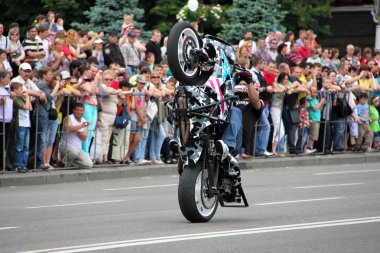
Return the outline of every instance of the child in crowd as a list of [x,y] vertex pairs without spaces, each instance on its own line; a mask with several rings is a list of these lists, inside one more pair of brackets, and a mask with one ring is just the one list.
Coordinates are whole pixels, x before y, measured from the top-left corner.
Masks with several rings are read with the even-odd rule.
[[28,93],[23,92],[23,86],[21,83],[13,82],[11,85],[11,91],[14,92],[16,96],[14,97],[13,102],[14,107],[13,110],[13,126],[15,130],[15,137],[14,158],[13,162],[14,170],[23,173],[27,172],[27,168],[26,168],[28,160],[29,152],[30,126],[31,128],[30,117],[30,111],[32,111],[32,106],[30,102]]
[[366,93],[362,93],[359,98],[359,102],[361,102],[357,105],[357,109],[359,120],[358,124],[359,130],[359,132],[355,151],[360,152],[367,152],[371,145],[373,138],[373,134],[369,125],[370,120],[369,115],[370,108],[367,102],[368,100],[368,96]]
[[300,99],[299,108],[299,113],[298,134],[298,138],[296,148],[302,152],[300,153],[305,153],[305,149],[309,136],[309,128],[310,124],[309,113],[307,109],[310,105],[309,100],[304,97]]
[[309,120],[310,124],[309,129],[309,139],[307,145],[306,153],[313,153],[317,150],[315,149],[314,148],[314,142],[317,142],[319,137],[319,132],[321,116],[321,109],[324,104],[326,100],[325,98],[321,98],[319,102],[317,95],[318,97],[318,92],[316,87],[311,87],[310,89],[310,93],[309,106],[307,107],[310,119]]
[[124,34],[124,33],[128,33],[128,31],[132,28],[133,28],[134,24],[133,26],[133,21],[134,15],[132,15],[124,14],[124,21],[122,25],[121,32],[121,36],[125,35]]
[[377,96],[373,96],[371,99],[371,103],[369,113],[370,123],[369,123],[372,133],[373,131],[374,137],[372,147],[372,148],[376,150],[380,150],[380,130],[379,117],[379,113],[376,107],[378,107],[380,103],[380,98]]

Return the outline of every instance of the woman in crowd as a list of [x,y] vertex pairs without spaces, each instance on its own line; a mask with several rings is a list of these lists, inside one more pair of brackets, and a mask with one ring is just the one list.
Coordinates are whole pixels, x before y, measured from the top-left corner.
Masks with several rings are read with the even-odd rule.
[[151,82],[154,86],[155,90],[151,98],[152,102],[156,103],[158,110],[157,114],[152,120],[150,127],[151,134],[150,145],[150,157],[151,161],[155,164],[164,164],[160,157],[161,146],[162,146],[165,136],[165,132],[163,127],[163,123],[165,119],[165,115],[164,110],[165,110],[164,103],[162,99],[167,93],[169,94],[173,92],[163,87],[161,81],[161,77],[157,71],[153,71],[151,75]]
[[70,71],[69,64],[70,66],[69,59],[68,59],[63,51],[64,44],[64,40],[57,38],[55,38],[53,44],[53,49],[49,56],[48,61],[48,66],[52,67],[54,69],[52,70],[63,71]]
[[121,90],[112,88],[112,85],[115,79],[114,75],[109,69],[103,72],[101,80],[102,82],[102,94],[104,94],[101,100],[102,113],[100,119],[100,128],[102,139],[103,163],[111,163],[111,161],[108,161],[109,146],[117,111],[118,105],[118,94],[121,94]]
[[335,67],[335,69],[338,69],[340,65],[339,53],[339,49],[335,48],[332,48],[331,51],[331,60]]
[[98,61],[99,70],[100,68],[101,70],[104,66],[103,46],[103,41],[100,39],[98,39],[94,41],[94,50],[92,52],[92,56],[96,57]]
[[82,147],[83,151],[89,155],[89,149],[91,141],[95,131],[98,118],[97,116],[98,110],[98,104],[96,95],[99,93],[97,85],[100,80],[100,72],[97,73],[94,79],[90,66],[82,65],[79,70],[81,76],[79,84],[80,90],[82,94],[80,102],[84,104],[85,112],[84,110],[83,118],[89,122],[88,135],[85,141],[82,142]]
[[321,57],[321,60],[322,64],[321,62],[322,67],[324,66],[329,68],[331,70],[337,71],[336,67],[333,63],[329,57],[329,49],[325,48],[327,49],[323,49]]
[[270,111],[273,124],[273,129],[272,152],[277,155],[283,156],[285,151],[285,132],[284,125],[282,121],[282,110],[285,92],[289,89],[287,89],[287,84],[289,80],[289,75],[286,73],[280,73],[277,78],[277,82],[275,82],[274,87],[274,93],[272,94],[271,105]]
[[295,36],[293,31],[288,31],[285,36],[284,41],[284,42],[287,46],[287,53],[291,52],[290,51],[290,49],[291,43],[295,40]]
[[19,29],[17,28],[12,28],[11,30],[10,28],[8,39],[9,37],[9,53],[12,59],[10,63],[13,71],[13,73],[17,73],[19,67],[21,63],[25,58],[25,54],[24,49],[19,39]]
[[69,46],[71,52],[72,60],[79,60],[83,63],[87,62],[86,61],[87,56],[85,52],[81,49],[79,42],[79,36],[77,31],[73,29],[69,29],[67,33],[67,43]]

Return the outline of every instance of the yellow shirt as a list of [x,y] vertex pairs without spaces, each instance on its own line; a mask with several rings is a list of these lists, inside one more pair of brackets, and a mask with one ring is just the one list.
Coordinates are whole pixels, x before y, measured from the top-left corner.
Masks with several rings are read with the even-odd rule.
[[[62,114],[60,108],[61,110],[62,103],[60,103],[56,109],[58,113],[58,116],[59,124],[61,124],[63,120],[62,118]],[[62,89],[65,90],[78,90],[76,89],[70,85],[66,85],[66,87]]]

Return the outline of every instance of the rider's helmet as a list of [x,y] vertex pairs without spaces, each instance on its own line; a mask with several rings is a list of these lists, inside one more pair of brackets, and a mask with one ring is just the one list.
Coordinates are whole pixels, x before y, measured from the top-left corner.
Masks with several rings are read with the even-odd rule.
[[234,87],[234,94],[240,97],[240,98],[244,98],[248,97],[248,87],[247,85],[252,82],[252,77],[250,73],[246,71],[242,72],[239,72],[235,74],[234,79],[236,85]]

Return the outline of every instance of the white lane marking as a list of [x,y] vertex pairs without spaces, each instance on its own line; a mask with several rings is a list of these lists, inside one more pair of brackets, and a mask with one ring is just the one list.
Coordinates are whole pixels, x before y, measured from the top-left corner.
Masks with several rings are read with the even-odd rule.
[[0,230],[6,230],[13,229],[17,229],[20,227],[0,227]]
[[289,204],[296,203],[309,202],[320,201],[333,200],[344,199],[344,197],[332,197],[328,198],[319,198],[311,199],[295,200],[289,201],[271,202],[255,204],[257,206],[273,205],[280,204]]
[[364,183],[348,183],[344,184],[338,184],[322,185],[317,185],[305,186],[295,187],[291,187],[294,189],[303,189],[316,188],[333,187],[348,186],[361,185]]
[[124,202],[128,200],[110,200],[112,201],[108,201],[90,202],[84,202],[80,203],[64,204],[56,205],[42,206],[26,207],[26,209],[31,209],[48,208],[63,207],[70,206],[87,205],[98,204],[111,203]]
[[376,172],[380,172],[380,169],[376,169],[372,170],[357,170],[341,171],[334,171],[330,172],[316,173],[312,175],[327,175],[342,174],[359,173]]
[[112,191],[125,190],[138,189],[155,188],[167,187],[178,186],[178,184],[168,184],[164,185],[158,185],[144,186],[132,187],[118,188],[102,189],[105,191]]
[[266,233],[298,230],[329,227],[352,225],[371,223],[376,223],[380,222],[380,216],[370,217],[326,221],[318,222],[306,223],[275,226],[256,228],[243,229],[237,230],[231,230],[205,233],[189,234],[170,236],[139,239],[109,242],[104,243],[90,244],[56,248],[28,251],[20,252],[23,253],[42,253],[46,252],[65,253],[86,252],[128,247],[135,246],[139,246],[164,243],[193,240],[199,240],[211,238],[217,238],[224,237],[245,235]]

